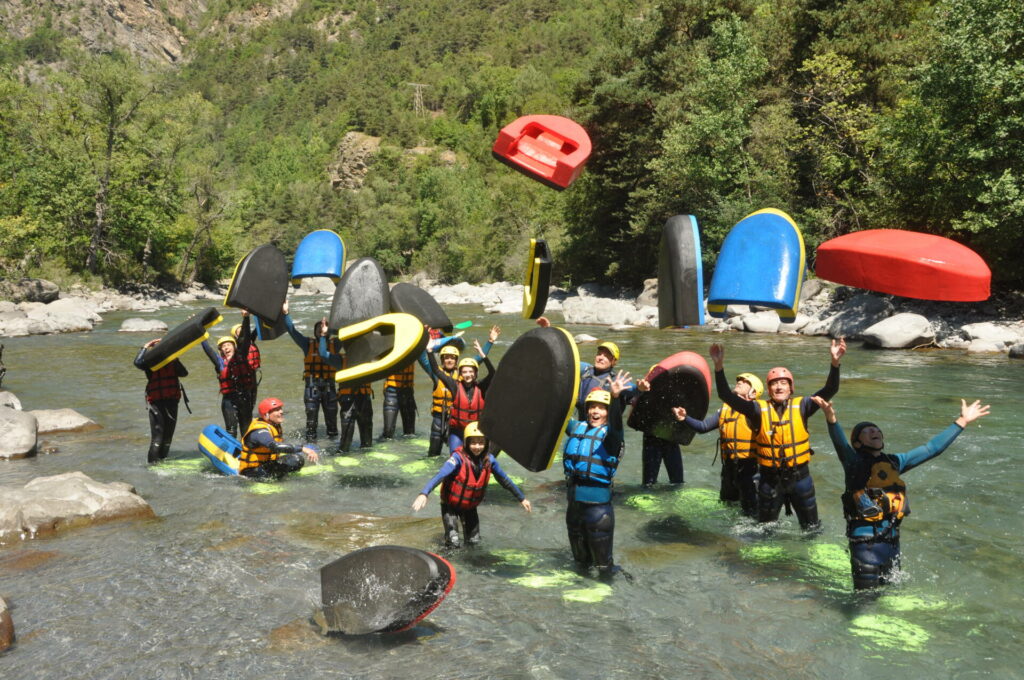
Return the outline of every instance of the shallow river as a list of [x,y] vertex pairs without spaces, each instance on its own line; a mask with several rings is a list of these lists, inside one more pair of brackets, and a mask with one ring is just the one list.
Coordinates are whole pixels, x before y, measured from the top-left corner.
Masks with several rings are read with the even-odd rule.
[[[992,403],[992,415],[971,426],[945,454],[906,475],[913,513],[903,524],[904,573],[882,596],[858,597],[851,590],[840,503],[842,477],[820,413],[811,420],[814,474],[824,532],[805,538],[787,517],[770,537],[717,501],[719,467],[712,465],[715,435],[700,436],[684,451],[686,485],[645,490],[640,487],[640,434],[628,429],[626,456],[617,477],[615,557],[633,577],[606,584],[574,573],[564,527],[565,504],[558,466],[538,475],[502,459],[535,506],[530,516],[501,488],[493,485],[481,510],[483,544],[450,554],[458,582],[446,601],[411,632],[387,636],[321,637],[310,619],[319,602],[319,567],[350,550],[390,542],[439,552],[442,540],[436,495],[418,516],[408,506],[442,459],[426,461],[429,401],[428,378],[417,369],[418,438],[381,444],[276,484],[256,484],[219,475],[200,460],[194,442],[203,425],[220,420],[215,375],[201,350],[184,356],[193,415],[184,412],[168,462],[149,468],[145,463],[148,429],[143,399],[144,376],[130,364],[137,347],[150,336],[115,332],[127,314],[111,314],[91,333],[6,339],[7,388],[18,394],[26,409],[72,407],[105,426],[97,433],[44,436],[59,452],[0,464],[0,484],[22,484],[34,477],[79,470],[101,481],[127,481],[151,504],[158,520],[110,523],[0,548],[0,592],[11,604],[19,639],[0,660],[0,678],[313,678],[317,677],[510,678],[652,677],[794,678],[902,676],[910,678],[1021,677],[1019,655],[1024,632],[1021,445],[1021,365],[1001,357],[971,357],[956,351],[868,352],[855,343],[844,360],[837,409],[846,428],[863,419],[877,420],[893,453],[923,443],[958,415],[960,396]],[[820,389],[828,370],[828,340],[821,338],[653,330],[614,332],[595,327],[572,327],[620,343],[623,367],[637,373],[682,348],[706,354],[710,341],[725,340],[727,372],[764,371],[779,363],[793,369],[799,395]],[[285,399],[289,439],[297,440],[303,427],[300,352],[287,337],[261,344],[265,365],[260,393]],[[499,359],[515,335],[532,327],[520,318],[487,316],[477,306],[449,309],[453,320],[474,319],[471,338],[496,321],[505,330],[492,356]],[[308,329],[327,301],[298,297],[292,315]],[[154,312],[172,327],[197,307]],[[379,434],[382,404],[377,384],[374,432]],[[233,309],[214,337],[239,318]],[[591,361],[594,345],[583,345],[581,355]]]

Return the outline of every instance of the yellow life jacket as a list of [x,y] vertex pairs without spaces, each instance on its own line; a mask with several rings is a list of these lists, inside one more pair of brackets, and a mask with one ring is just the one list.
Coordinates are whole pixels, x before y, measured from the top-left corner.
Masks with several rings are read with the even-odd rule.
[[887,458],[883,458],[872,465],[869,478],[863,489],[844,494],[844,511],[848,519],[852,518],[872,522],[879,522],[886,519],[897,522],[910,513],[905,484],[899,476],[899,472]]
[[788,401],[780,417],[771,403],[765,400],[757,400],[760,409],[761,421],[756,437],[758,464],[763,467],[776,468],[793,467],[807,463],[812,453],[808,433],[800,412],[801,397],[793,397]]
[[[336,370],[319,355],[319,339],[315,340],[310,340],[304,359],[304,370],[303,377],[307,379],[311,378],[321,380],[328,380],[333,379]],[[329,348],[333,345],[329,340]]]
[[[450,411],[453,399],[453,395],[445,386],[441,380],[437,380],[436,385],[432,393],[432,404],[431,413],[443,413],[446,409]],[[445,371],[442,368],[442,371],[457,381],[457,368],[450,371]]]
[[390,387],[401,389],[410,388],[414,387],[414,364],[410,364],[399,372],[388,376],[385,380],[384,387],[386,389]]
[[723,460],[748,459],[753,455],[755,447],[754,440],[754,434],[745,415],[733,409],[728,404],[723,404],[719,413],[720,447],[721,456]]
[[250,446],[246,441],[246,437],[256,430],[264,429],[270,432],[275,442],[281,443],[282,439],[282,431],[272,424],[260,419],[253,419],[242,438],[242,451],[239,461],[239,472],[252,468],[256,468],[265,463],[275,460],[279,456],[268,448],[263,446]]

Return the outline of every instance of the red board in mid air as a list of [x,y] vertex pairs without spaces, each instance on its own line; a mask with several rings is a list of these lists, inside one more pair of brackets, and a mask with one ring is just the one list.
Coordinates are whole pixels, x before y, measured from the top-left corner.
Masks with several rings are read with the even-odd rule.
[[532,115],[518,118],[501,130],[492,149],[495,158],[515,169],[557,190],[565,189],[578,177],[591,153],[591,141],[583,127],[568,118],[551,115]]
[[817,248],[815,271],[818,277],[837,283],[888,294],[917,299],[949,301],[985,301],[990,295],[991,271],[982,258],[971,249],[947,238],[924,233],[900,230],[879,229],[855,232],[825,242]]

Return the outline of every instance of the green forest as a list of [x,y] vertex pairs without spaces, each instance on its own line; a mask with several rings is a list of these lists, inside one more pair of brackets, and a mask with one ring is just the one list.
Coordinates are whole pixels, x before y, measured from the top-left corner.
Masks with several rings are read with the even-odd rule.
[[[180,63],[163,65],[123,50],[92,51],[43,8],[31,33],[0,35],[0,277],[33,276],[92,284],[208,282],[229,276],[238,258],[256,245],[272,242],[289,254],[308,231],[329,227],[342,235],[352,256],[373,255],[394,278],[422,270],[444,282],[521,279],[529,237],[546,237],[555,256],[555,278],[566,286],[597,280],[634,288],[656,274],[658,240],[667,217],[694,213],[700,223],[706,274],[732,224],[765,206],[787,211],[802,229],[809,253],[828,238],[867,228],[913,229],[950,237],[976,249],[992,267],[995,289],[1024,289],[1020,228],[1024,214],[1024,4],[992,0],[668,0],[593,0],[301,1],[293,12],[239,29],[224,19],[259,6],[254,0],[211,0],[193,21],[168,18],[189,40]],[[565,192],[554,191],[496,162],[489,152],[500,128],[519,116],[538,112],[567,116],[586,127],[595,149],[581,178]],[[350,131],[381,139],[360,187],[332,186],[328,171]]]

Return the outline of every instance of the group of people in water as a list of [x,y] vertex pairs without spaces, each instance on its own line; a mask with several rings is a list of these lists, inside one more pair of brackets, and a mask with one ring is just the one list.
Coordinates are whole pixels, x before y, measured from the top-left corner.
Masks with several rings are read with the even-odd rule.
[[[739,372],[731,385],[724,368],[725,348],[717,342],[710,347],[715,386],[723,406],[701,421],[691,417],[682,404],[672,408],[672,416],[700,434],[718,429],[717,453],[721,460],[720,500],[738,504],[742,513],[759,523],[776,523],[783,509],[795,513],[803,531],[820,531],[815,489],[809,466],[812,452],[807,422],[818,410],[824,413],[832,443],[845,474],[843,501],[854,588],[863,589],[887,583],[899,566],[901,521],[909,513],[906,486],[900,475],[942,453],[970,423],[988,414],[990,406],[962,401],[958,418],[930,441],[905,453],[886,454],[881,428],[870,422],[858,422],[847,437],[839,424],[833,400],[840,388],[840,362],[846,351],[845,340],[837,339],[829,347],[830,368],[824,386],[809,397],[796,396],[794,375],[785,367],[770,368],[763,381],[752,372]],[[361,449],[372,446],[372,395],[369,385],[335,387],[334,373],[346,367],[346,356],[337,342],[329,337],[326,318],[315,323],[312,338],[297,332],[286,305],[283,310],[287,331],[303,355],[305,445],[283,442],[283,402],[274,396],[258,402],[256,419],[251,416],[257,399],[260,353],[252,339],[249,314],[213,347],[202,342],[219,380],[225,429],[234,437],[241,433],[240,474],[256,479],[273,479],[318,461],[317,434],[319,413],[323,411],[328,439],[337,440],[337,454],[348,453],[358,426]],[[476,357],[463,357],[458,345],[431,328],[432,340],[418,362],[432,379],[429,457],[438,457],[446,443],[451,454],[412,502],[414,512],[424,508],[433,489],[441,484],[441,514],[446,546],[458,547],[464,543],[480,542],[479,507],[492,474],[530,513],[533,506],[503,469],[479,422],[494,369],[488,355],[501,330],[493,326],[484,345],[475,342]],[[573,558],[579,566],[608,577],[620,571],[612,556],[614,532],[613,482],[624,451],[624,414],[652,384],[617,369],[621,351],[614,342],[599,343],[592,363],[581,363],[576,413],[565,428],[562,461],[567,491],[566,528]],[[179,379],[189,374],[178,359],[155,371],[147,370],[146,396],[152,435],[147,461],[154,464],[167,456],[183,394]],[[414,368],[412,364],[385,379],[383,439],[394,438],[400,415],[404,435],[415,434]],[[680,446],[643,432],[642,483],[654,485],[664,464],[671,484],[684,483]],[[135,360],[138,367],[144,351],[158,340],[144,344]],[[479,377],[481,363],[488,373]],[[550,325],[542,316],[538,325]]]

